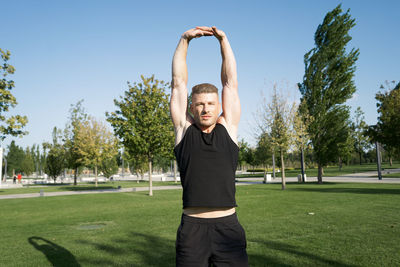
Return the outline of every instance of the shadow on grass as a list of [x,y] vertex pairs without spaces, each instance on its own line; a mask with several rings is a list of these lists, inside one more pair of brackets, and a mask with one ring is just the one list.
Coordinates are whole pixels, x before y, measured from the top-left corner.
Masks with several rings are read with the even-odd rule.
[[33,236],[28,238],[28,242],[36,249],[44,254],[52,266],[81,266],[77,261],[72,253],[66,249],[46,239],[39,237]]
[[[338,261],[324,258],[320,256],[312,254],[307,252],[299,251],[296,246],[295,246],[280,242],[272,241],[259,240],[255,239],[256,240],[248,240],[264,246],[268,249],[272,250],[276,250],[287,253],[300,259],[304,259],[304,263],[316,265],[324,265],[352,267],[357,265],[351,265]],[[274,258],[264,255],[255,255],[249,254],[249,265],[252,266],[293,266],[293,265],[281,262]]]
[[126,238],[113,239],[106,243],[98,243],[87,240],[77,240],[78,243],[89,246],[105,255],[104,259],[94,258],[85,258],[80,261],[86,265],[115,266],[115,265],[134,266],[175,266],[175,241],[153,235],[135,232],[131,232]]

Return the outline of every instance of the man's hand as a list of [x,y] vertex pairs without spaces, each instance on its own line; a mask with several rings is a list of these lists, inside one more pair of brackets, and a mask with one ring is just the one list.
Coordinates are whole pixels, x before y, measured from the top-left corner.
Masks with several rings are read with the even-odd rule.
[[213,32],[211,28],[209,27],[197,27],[192,29],[191,29],[182,34],[182,38],[184,38],[188,40],[189,41],[194,38],[198,38],[204,36],[212,36],[213,34]]
[[216,28],[215,26],[211,27],[202,26],[200,27],[196,27],[196,29],[204,31],[211,32],[220,42],[224,37],[225,39],[226,35],[223,31]]

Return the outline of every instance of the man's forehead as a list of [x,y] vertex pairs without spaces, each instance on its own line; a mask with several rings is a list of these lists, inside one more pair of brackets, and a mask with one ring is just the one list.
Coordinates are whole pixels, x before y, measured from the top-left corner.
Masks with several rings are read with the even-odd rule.
[[192,95],[192,101],[199,100],[205,100],[205,99],[209,100],[213,100],[218,101],[219,98],[217,93],[203,93],[197,94],[197,93]]

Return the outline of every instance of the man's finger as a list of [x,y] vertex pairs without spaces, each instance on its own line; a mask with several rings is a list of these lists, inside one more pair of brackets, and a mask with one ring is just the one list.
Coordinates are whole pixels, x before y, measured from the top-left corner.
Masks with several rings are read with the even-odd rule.
[[199,29],[207,31],[212,31],[212,28],[211,27],[203,26],[197,26],[196,29]]

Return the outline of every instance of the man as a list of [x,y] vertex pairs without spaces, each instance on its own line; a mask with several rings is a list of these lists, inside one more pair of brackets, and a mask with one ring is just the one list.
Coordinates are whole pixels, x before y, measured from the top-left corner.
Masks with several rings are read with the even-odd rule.
[[[182,35],[174,55],[172,65],[172,90],[170,108],[175,131],[175,145],[174,152],[178,162],[183,190],[183,213],[181,223],[178,229],[176,245],[176,266],[248,266],[245,233],[236,216],[235,185],[235,174],[238,158],[237,133],[240,116],[240,101],[239,101],[235,58],[225,33],[215,27],[197,27],[187,31]],[[222,115],[218,94],[218,89],[213,85],[206,83],[197,85],[192,88],[192,102],[190,106],[191,116],[188,110],[187,70],[186,59],[188,45],[191,40],[203,36],[213,36],[217,38],[220,44],[222,59],[221,77],[222,85]]]

